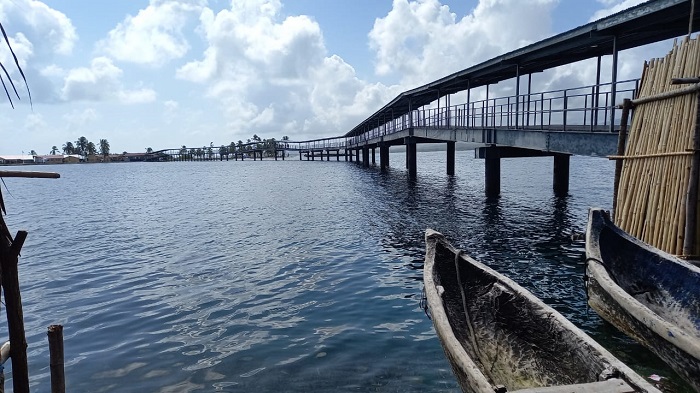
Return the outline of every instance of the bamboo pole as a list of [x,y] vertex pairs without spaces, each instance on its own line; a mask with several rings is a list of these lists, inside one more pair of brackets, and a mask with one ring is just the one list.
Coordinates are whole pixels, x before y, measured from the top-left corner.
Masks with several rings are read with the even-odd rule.
[[50,358],[51,390],[52,393],[65,393],[64,359],[63,332],[63,325],[52,325],[48,327],[48,335]]

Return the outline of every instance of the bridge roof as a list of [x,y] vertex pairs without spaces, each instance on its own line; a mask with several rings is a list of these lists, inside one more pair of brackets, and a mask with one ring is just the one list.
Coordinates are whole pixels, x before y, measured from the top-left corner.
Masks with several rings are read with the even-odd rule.
[[[440,97],[473,88],[495,83],[516,77],[516,65],[520,75],[538,72],[583,60],[613,53],[614,39],[618,51],[688,34],[691,0],[650,0],[650,1],[557,35],[510,52],[411,90],[404,92],[347,133],[346,137],[358,135],[377,125],[397,118],[408,112],[411,108],[415,109],[428,104]],[[693,16],[693,32],[700,31],[700,7],[696,7]]]

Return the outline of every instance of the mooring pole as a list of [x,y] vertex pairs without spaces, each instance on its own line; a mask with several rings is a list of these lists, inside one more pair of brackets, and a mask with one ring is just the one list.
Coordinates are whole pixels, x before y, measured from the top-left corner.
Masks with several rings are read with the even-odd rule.
[[686,207],[685,228],[683,246],[683,257],[691,257],[695,254],[697,230],[697,223],[698,201],[700,169],[700,93],[697,97],[696,117],[695,130],[693,140],[693,153],[689,177],[689,182],[686,200]]
[[18,231],[13,241],[10,239],[9,233],[0,239],[0,268],[2,272],[2,283],[5,299],[8,324],[8,330],[10,341],[10,356],[12,361],[13,391],[17,393],[29,393],[29,381],[26,349],[27,345],[24,327],[18,273],[18,257],[27,235],[27,231]]
[[[617,156],[623,156],[624,154],[627,134],[627,129],[629,114],[632,104],[630,99],[624,99],[623,101],[620,128],[618,137]],[[614,183],[613,206],[613,220],[615,219],[617,212],[617,198],[619,189],[619,185],[622,169],[624,163],[622,159],[618,159],[615,164]]]
[[48,335],[50,358],[50,366],[51,388],[51,393],[65,393],[64,357],[63,332],[63,325],[52,325],[48,327]]

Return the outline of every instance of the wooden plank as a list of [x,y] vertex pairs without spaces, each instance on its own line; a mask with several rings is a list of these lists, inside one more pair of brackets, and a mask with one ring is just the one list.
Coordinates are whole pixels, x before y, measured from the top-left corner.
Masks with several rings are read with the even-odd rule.
[[33,178],[60,178],[60,174],[52,172],[47,172],[25,171],[5,171],[3,169],[0,173],[0,177],[10,177]]
[[511,392],[514,393],[634,393],[636,390],[628,385],[625,381],[621,379],[614,378],[605,381],[590,383],[570,385],[557,386],[533,388],[518,390]]

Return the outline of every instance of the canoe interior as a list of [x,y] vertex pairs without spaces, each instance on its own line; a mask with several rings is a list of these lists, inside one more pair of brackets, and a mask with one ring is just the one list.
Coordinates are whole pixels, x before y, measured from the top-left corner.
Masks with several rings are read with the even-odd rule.
[[[436,285],[444,288],[442,299],[453,332],[467,353],[476,363],[493,385],[504,385],[508,391],[536,387],[588,383],[600,380],[613,375],[605,375],[611,366],[604,356],[591,345],[592,340],[569,324],[562,323],[563,317],[511,281],[502,279],[490,269],[483,269],[481,264],[463,255],[460,257],[459,272],[455,266],[455,250],[450,246],[438,241],[436,245],[433,278]],[[461,281],[463,293],[460,289],[457,273]]]
[[691,336],[700,339],[700,269],[676,258],[646,245],[614,226],[606,219],[608,225],[600,226],[600,233],[598,237],[600,260],[615,283],[641,303],[657,314],[663,319],[675,325]]

